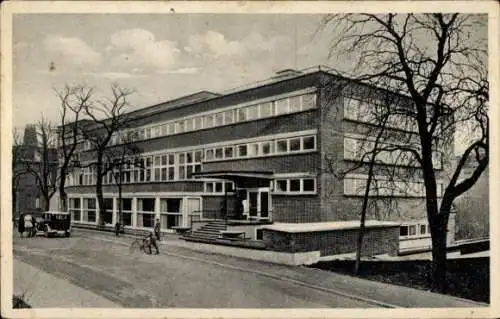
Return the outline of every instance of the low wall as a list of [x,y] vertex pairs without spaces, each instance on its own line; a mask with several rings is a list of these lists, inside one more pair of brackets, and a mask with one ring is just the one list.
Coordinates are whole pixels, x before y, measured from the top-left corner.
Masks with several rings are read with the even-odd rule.
[[[301,230],[287,231],[272,229],[268,229],[263,227],[263,240],[267,245],[267,249],[272,251],[293,253],[319,251],[321,256],[337,255],[341,254],[352,253],[356,251],[357,241],[359,228],[332,229],[326,230],[323,229],[299,231]],[[362,253],[363,256],[371,256],[381,254],[397,255],[399,248],[399,225],[386,225],[366,228],[363,240]]]

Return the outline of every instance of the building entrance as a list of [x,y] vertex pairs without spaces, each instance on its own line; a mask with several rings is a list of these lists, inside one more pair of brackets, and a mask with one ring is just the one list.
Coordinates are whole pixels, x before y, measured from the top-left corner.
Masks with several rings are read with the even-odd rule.
[[261,188],[257,189],[251,189],[247,190],[248,212],[247,212],[250,219],[268,219],[271,205],[270,201],[269,188]]

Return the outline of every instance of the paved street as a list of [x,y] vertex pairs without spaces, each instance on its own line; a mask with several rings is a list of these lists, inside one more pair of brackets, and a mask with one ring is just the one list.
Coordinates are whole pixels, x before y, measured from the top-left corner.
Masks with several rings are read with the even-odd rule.
[[[183,307],[196,308],[229,307],[233,308],[296,307],[320,308],[329,307],[374,307],[372,304],[298,285],[290,281],[279,280],[229,267],[221,266],[221,261],[232,258],[198,253],[180,248],[170,247],[159,256],[150,255],[130,254],[127,246],[122,243],[115,243],[111,241],[89,238],[76,232],[72,238],[40,238],[28,239],[14,238],[14,252],[15,258],[103,297],[115,303],[128,307]],[[209,263],[197,260],[198,258],[215,262]],[[120,238],[121,241],[131,241],[131,238]],[[192,259],[177,257],[181,254]]]

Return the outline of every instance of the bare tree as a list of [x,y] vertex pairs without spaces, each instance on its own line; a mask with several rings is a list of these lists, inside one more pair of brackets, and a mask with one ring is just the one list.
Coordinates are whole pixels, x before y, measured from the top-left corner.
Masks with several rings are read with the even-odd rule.
[[[353,14],[329,15],[324,19],[323,30],[333,29],[337,35],[332,43],[330,54],[350,57],[356,60],[353,70],[358,80],[377,85],[408,96],[410,102],[394,111],[414,124],[418,133],[417,143],[410,145],[400,145],[394,148],[411,155],[418,164],[424,180],[426,208],[432,239],[432,290],[442,292],[446,291],[446,237],[448,221],[454,200],[473,186],[487,167],[489,154],[488,117],[487,113],[489,85],[487,79],[487,41],[475,32],[484,25],[485,15],[437,14],[388,14],[384,15],[366,14]],[[435,150],[451,149],[456,129],[462,129],[470,126],[472,136],[446,186],[440,204],[438,200],[434,156]],[[471,158],[477,162],[477,166],[469,176],[460,180],[464,163]]]
[[83,111],[92,99],[93,89],[78,85],[72,87],[66,84],[65,87],[59,90],[55,89],[55,92],[61,102],[60,111],[60,124],[58,132],[59,136],[59,143],[58,147],[60,163],[59,170],[59,184],[60,206],[61,210],[66,211],[67,209],[66,179],[71,169],[75,168],[80,165],[75,158],[75,152],[78,146],[81,142],[80,121],[83,115]]
[[105,165],[106,154],[112,137],[121,129],[126,126],[128,119],[126,111],[129,104],[128,97],[134,92],[114,84],[111,87],[111,97],[106,97],[93,101],[89,101],[82,106],[85,114],[92,122],[88,125],[80,125],[80,131],[84,139],[89,142],[91,147],[90,151],[92,160],[88,165],[94,167],[96,174],[96,194],[99,207],[99,226],[104,225],[104,215],[105,211],[103,193],[103,179],[110,168]]
[[141,149],[134,143],[134,139],[132,135],[128,134],[127,135],[121,134],[120,139],[121,145],[113,148],[108,148],[105,153],[106,166],[106,170],[110,175],[108,181],[111,179],[113,183],[117,186],[118,192],[118,222],[120,225],[123,221],[122,210],[122,189],[123,183],[125,183],[127,179],[125,176],[125,170],[131,167],[139,166],[139,158],[136,156],[141,153]]
[[43,209],[47,211],[50,207],[50,201],[57,190],[57,168],[58,164],[57,157],[57,143],[55,131],[55,127],[48,121],[42,117],[42,119],[35,125],[37,133],[38,145],[35,146],[34,152],[34,157],[31,159],[26,159],[25,162],[28,173],[34,176],[44,200],[44,205]]

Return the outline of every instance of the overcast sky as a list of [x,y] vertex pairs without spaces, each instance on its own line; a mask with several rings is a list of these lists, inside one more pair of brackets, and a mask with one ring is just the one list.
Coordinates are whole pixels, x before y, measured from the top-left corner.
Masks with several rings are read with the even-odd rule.
[[14,127],[21,127],[37,121],[43,115],[50,120],[57,121],[59,103],[53,91],[53,87],[60,88],[66,83],[80,84],[85,83],[100,90],[106,89],[114,82],[137,91],[130,100],[134,107],[143,107],[202,90],[221,91],[268,78],[276,71],[285,68],[301,68],[328,63],[328,42],[314,35],[322,15],[180,14],[79,14],[26,14],[15,16],[13,29],[14,55],[13,93],[14,97]]

